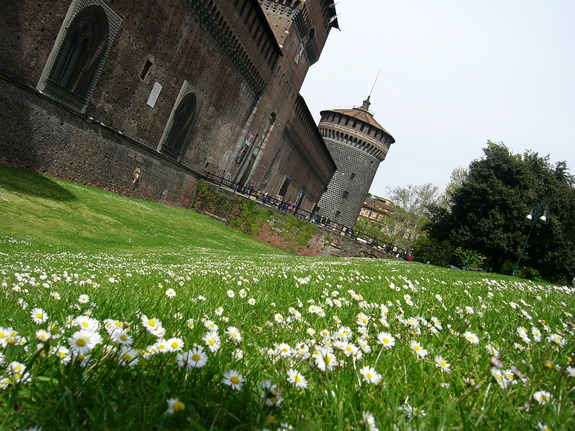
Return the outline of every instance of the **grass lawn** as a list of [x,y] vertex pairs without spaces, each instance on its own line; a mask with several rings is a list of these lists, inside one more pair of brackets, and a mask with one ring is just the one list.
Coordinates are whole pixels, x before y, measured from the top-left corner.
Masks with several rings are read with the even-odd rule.
[[25,429],[62,430],[145,430],[194,429],[280,430],[529,429],[575,429],[574,289],[501,276],[459,271],[396,260],[304,258],[288,254],[189,210],[135,200],[32,173],[0,166],[0,295],[0,430]]

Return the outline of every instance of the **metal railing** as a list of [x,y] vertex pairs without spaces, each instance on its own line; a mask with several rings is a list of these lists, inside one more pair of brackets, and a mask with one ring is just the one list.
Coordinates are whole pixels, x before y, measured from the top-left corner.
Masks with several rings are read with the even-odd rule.
[[284,213],[292,215],[302,220],[315,224],[322,228],[347,237],[398,257],[407,257],[409,251],[392,244],[387,243],[376,237],[366,235],[359,231],[341,224],[319,215],[300,208],[292,203],[279,199],[273,197],[266,193],[255,190],[252,186],[244,186],[222,177],[206,172],[204,175],[207,180],[221,188],[224,187],[247,199],[254,200],[263,205]]

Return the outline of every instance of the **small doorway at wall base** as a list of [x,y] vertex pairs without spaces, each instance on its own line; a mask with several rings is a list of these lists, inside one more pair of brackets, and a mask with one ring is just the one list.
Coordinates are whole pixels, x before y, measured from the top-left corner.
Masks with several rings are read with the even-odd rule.
[[251,171],[255,162],[256,156],[252,155],[245,170],[244,171],[238,183],[240,187],[245,187],[246,183],[250,177]]
[[291,183],[291,179],[285,175],[283,183],[278,193],[278,195],[282,196],[282,198],[285,198],[287,192],[290,184]]
[[295,205],[296,212],[298,211],[305,196],[305,194],[304,190],[300,190],[300,191],[296,199]]

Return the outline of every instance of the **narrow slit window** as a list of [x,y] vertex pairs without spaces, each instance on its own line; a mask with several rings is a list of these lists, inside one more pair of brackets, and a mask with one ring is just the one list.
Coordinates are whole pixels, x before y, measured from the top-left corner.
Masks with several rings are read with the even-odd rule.
[[153,63],[148,59],[145,63],[140,75],[140,79],[143,80],[145,79]]

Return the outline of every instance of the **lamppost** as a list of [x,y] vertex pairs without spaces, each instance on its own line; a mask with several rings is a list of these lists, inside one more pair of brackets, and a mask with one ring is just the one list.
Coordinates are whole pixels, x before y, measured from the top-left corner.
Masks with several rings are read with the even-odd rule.
[[544,210],[542,215],[540,216],[542,210],[544,206],[543,202],[539,202],[534,215],[532,210],[526,217],[527,219],[532,220],[531,226],[523,247],[520,254],[517,262],[513,270],[512,275],[515,276],[521,260],[525,250],[534,227],[538,220],[545,222],[547,221],[547,212],[548,211]]

